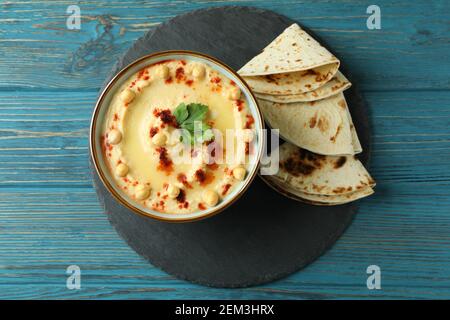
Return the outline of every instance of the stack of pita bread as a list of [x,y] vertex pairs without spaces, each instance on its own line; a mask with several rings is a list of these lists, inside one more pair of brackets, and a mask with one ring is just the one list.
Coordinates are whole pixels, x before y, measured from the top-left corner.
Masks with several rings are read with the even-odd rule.
[[296,199],[324,205],[333,205],[346,203],[372,194],[375,183],[360,161],[354,156],[362,150],[343,92],[352,85],[339,70],[340,63],[338,59],[297,25],[293,24],[275,39],[258,55],[253,58],[238,71],[254,92],[266,122],[271,128],[279,129],[281,137],[287,141],[276,151],[280,153],[280,169],[276,175],[262,177],[272,186],[284,194]]

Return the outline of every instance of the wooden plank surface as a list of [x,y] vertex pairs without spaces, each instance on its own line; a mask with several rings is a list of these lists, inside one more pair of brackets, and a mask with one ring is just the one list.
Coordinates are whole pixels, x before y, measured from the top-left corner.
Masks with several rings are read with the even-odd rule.
[[382,30],[368,30],[366,26],[366,9],[371,1],[341,1],[331,2],[327,0],[313,1],[191,1],[83,1],[80,5],[82,17],[81,30],[67,30],[65,9],[74,2],[70,0],[61,1],[6,1],[0,8],[0,88],[26,88],[97,89],[115,61],[134,41],[150,28],[174,16],[191,10],[212,6],[232,4],[252,5],[275,10],[301,22],[323,38],[352,70],[364,89],[415,89],[419,88],[446,89],[450,87],[447,70],[441,67],[447,63],[450,46],[448,34],[448,14],[450,7],[449,1],[378,1],[382,9]]
[[[282,1],[188,1],[80,1],[83,22],[81,31],[68,31],[65,27],[65,10],[72,1],[4,1],[0,8],[0,298],[187,298],[284,299],[325,298],[450,298],[450,117],[448,11],[448,1],[378,2],[382,12],[382,30],[370,31],[365,27],[367,1]],[[370,169],[378,183],[376,195],[362,201],[360,211],[351,227],[330,251],[309,267],[287,278],[264,286],[231,290],[207,288],[180,281],[152,267],[124,244],[102,214],[88,172],[88,153],[87,142],[90,114],[99,87],[115,60],[138,37],[153,26],[175,15],[202,7],[229,3],[270,8],[302,22],[326,40],[351,69],[363,90],[370,109],[373,132],[373,156]],[[82,271],[82,290],[67,290],[65,270],[69,264],[78,264]],[[382,290],[368,290],[366,286],[366,267],[372,264],[380,265],[382,272]]]

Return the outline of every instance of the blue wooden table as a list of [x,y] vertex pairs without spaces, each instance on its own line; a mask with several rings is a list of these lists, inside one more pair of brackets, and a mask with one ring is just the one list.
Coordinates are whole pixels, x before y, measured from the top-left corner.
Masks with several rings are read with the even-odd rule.
[[[263,299],[356,298],[450,298],[450,18],[450,1],[375,1],[381,10],[381,29],[369,30],[366,25],[368,7],[373,1],[308,1],[105,1],[10,1],[0,2],[0,298],[64,298],[144,298],[148,299],[207,298]],[[149,265],[124,243],[109,224],[96,198],[88,168],[88,129],[91,111],[101,84],[117,58],[142,34],[171,17],[195,9],[226,4],[249,5],[270,9],[302,22],[326,41],[343,60],[359,84],[369,105],[373,132],[373,155],[370,170],[378,183],[376,195],[361,201],[359,213],[351,226],[331,250],[307,268],[287,278],[262,286],[243,289],[212,289],[180,281]],[[66,286],[66,267],[78,264],[82,273],[80,290],[68,290]],[[80,6],[82,19],[80,30],[68,30],[66,8],[74,3]],[[381,290],[368,290],[366,269],[370,264],[381,267]]]

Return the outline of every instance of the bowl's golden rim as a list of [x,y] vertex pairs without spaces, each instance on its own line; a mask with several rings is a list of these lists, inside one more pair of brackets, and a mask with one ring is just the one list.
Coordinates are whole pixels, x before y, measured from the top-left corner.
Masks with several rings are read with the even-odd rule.
[[[95,169],[103,184],[111,195],[124,206],[134,212],[142,216],[147,217],[166,222],[188,222],[201,220],[215,215],[223,211],[237,201],[250,186],[257,174],[265,144],[265,135],[263,131],[265,124],[256,98],[250,87],[240,75],[225,63],[209,55],[193,51],[185,50],[169,50],[154,53],[144,56],[136,60],[118,72],[108,83],[101,93],[97,100],[91,120],[89,142],[91,158],[94,164]],[[95,141],[96,124],[100,108],[105,97],[109,92],[114,83],[128,70],[144,60],[159,57],[169,56],[170,55],[181,55],[192,56],[206,59],[228,71],[238,78],[243,86],[246,88],[252,101],[256,107],[256,112],[261,124],[260,132],[258,134],[259,148],[256,160],[256,163],[247,178],[244,186],[234,197],[227,201],[225,205],[221,206],[207,214],[191,218],[182,217],[177,217],[178,214],[174,214],[172,218],[167,218],[141,210],[133,205],[114,190],[113,186],[108,181],[105,174],[99,164],[98,154]]]

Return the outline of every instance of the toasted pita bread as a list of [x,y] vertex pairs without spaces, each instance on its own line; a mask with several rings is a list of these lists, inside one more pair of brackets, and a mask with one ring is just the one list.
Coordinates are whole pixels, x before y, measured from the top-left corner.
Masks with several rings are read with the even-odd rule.
[[350,127],[352,138],[352,143],[355,155],[356,154],[360,153],[363,151],[362,146],[358,137],[358,135],[355,127],[353,123],[352,117],[345,99],[345,97],[344,96],[345,107],[347,112],[348,120],[349,118]]
[[290,143],[283,143],[276,152],[279,152],[280,166],[278,172],[274,175],[261,176],[264,180],[276,190],[289,197],[297,200],[310,202],[321,205],[335,205],[350,202],[368,196],[374,192],[372,188],[375,186],[375,182],[359,160],[352,156],[326,156],[315,154],[311,152],[297,147]]
[[315,90],[298,94],[284,95],[276,95],[257,93],[256,91],[255,95],[257,98],[269,101],[281,103],[307,102],[311,101],[320,100],[342,92],[347,89],[350,88],[351,84],[342,73],[338,71],[334,77],[329,81],[322,86]]
[[337,70],[330,71],[329,66],[322,66],[314,69],[304,71],[261,76],[249,77],[243,77],[247,83],[255,93],[275,95],[297,95],[315,90],[319,88],[329,81]]
[[331,97],[317,101],[311,102],[302,102],[286,104],[276,103],[260,99],[258,100],[261,111],[267,123],[271,128],[280,130],[281,137],[290,142],[304,149],[323,155],[352,155],[361,151],[359,143],[355,141],[356,146],[354,147],[355,132],[352,135],[351,120],[349,117],[344,95],[342,93]]
[[375,185],[375,182],[359,160],[353,156],[328,156],[318,155],[289,143],[284,143],[279,149],[280,168],[277,174],[273,176],[274,179],[295,189],[304,193],[330,196],[341,195],[355,192]]
[[247,82],[254,91],[259,93],[277,95],[298,94],[315,90],[330,80],[336,73],[339,67],[340,63],[338,59],[303,30],[296,24],[293,24],[285,30],[263,50],[263,52],[256,56],[240,69],[238,72]]
[[309,203],[314,205],[329,206],[340,205],[355,201],[368,196],[372,195],[374,191],[371,187],[367,187],[363,189],[353,192],[341,195],[335,195],[329,196],[304,193],[289,187],[272,178],[269,176],[261,176],[264,181],[275,190],[280,193],[289,198],[293,199],[297,201]]
[[238,71],[243,76],[254,76],[276,74],[308,70],[325,65],[334,65],[333,68],[339,65],[339,60],[318,42],[308,35],[305,31],[300,28],[298,24],[294,24],[286,29],[265,48],[264,47],[263,52],[253,58]]

